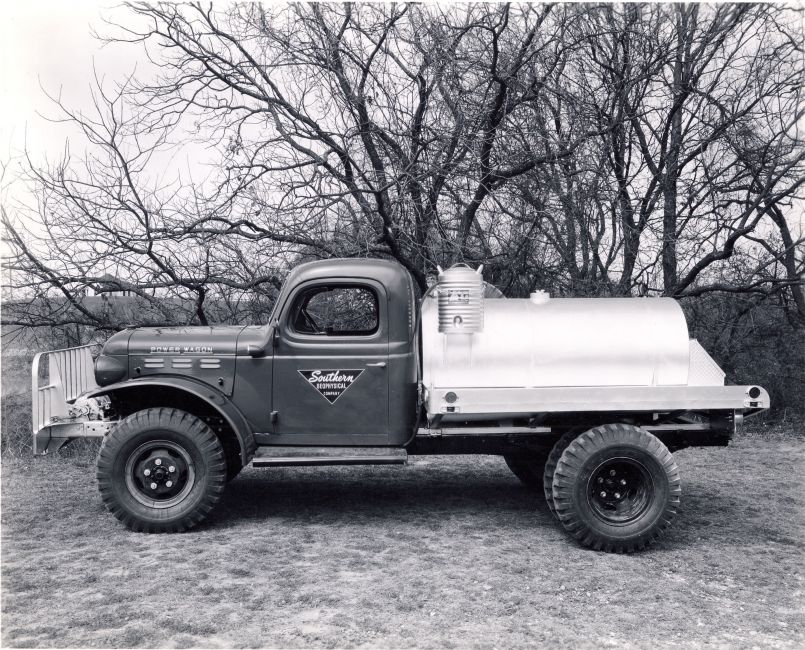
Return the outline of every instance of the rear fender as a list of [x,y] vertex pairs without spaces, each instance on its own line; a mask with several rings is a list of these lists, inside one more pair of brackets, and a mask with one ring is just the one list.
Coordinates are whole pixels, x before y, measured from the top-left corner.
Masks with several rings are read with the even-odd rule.
[[[171,377],[152,377],[143,379],[130,380],[113,384],[92,390],[85,394],[85,397],[109,396],[118,398],[124,401],[136,399],[138,392],[143,393],[155,388],[177,390],[202,401],[221,416],[236,435],[239,445],[241,462],[244,467],[250,462],[256,449],[256,443],[250,426],[239,410],[225,395],[206,384],[189,378]],[[172,406],[169,402],[163,406]]]

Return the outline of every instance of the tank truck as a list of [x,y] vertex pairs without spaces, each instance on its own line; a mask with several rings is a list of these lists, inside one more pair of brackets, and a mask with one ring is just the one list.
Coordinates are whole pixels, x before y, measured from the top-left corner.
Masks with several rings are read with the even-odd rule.
[[228,484],[245,467],[320,465],[404,464],[411,455],[499,454],[517,478],[542,495],[559,524],[582,545],[605,551],[632,552],[646,547],[666,531],[679,507],[682,489],[674,452],[693,446],[727,446],[743,418],[769,408],[769,396],[762,387],[725,385],[725,374],[697,341],[690,338],[682,309],[673,298],[556,298],[539,291],[524,299],[505,299],[479,272],[461,264],[441,271],[435,284],[420,298],[410,274],[396,262],[373,259],[333,259],[302,264],[290,272],[266,324],[247,326],[133,328],[114,333],[94,360],[89,346],[41,353],[34,358],[32,377],[34,453],[50,454],[77,437],[102,437],[97,463],[97,482],[104,505],[129,529],[151,533],[184,531],[205,520]]

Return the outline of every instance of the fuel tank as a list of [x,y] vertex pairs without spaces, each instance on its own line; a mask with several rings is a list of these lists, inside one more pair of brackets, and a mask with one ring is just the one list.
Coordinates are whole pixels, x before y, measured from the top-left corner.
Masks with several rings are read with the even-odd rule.
[[440,332],[438,292],[427,294],[422,303],[423,381],[428,388],[495,387],[673,386],[689,384],[690,343],[685,317],[678,302],[667,298],[551,298],[542,293],[534,294],[531,299],[483,299],[483,330],[471,333]]

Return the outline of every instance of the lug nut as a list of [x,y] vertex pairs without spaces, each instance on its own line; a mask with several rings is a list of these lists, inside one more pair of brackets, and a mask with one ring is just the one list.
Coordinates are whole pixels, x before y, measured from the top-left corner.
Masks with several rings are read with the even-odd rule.
[[175,471],[175,467],[173,466],[169,466],[168,470],[171,474],[172,473]]
[[607,497],[607,493],[605,491],[601,491],[600,494],[601,498],[605,498]]
[[625,479],[621,479],[619,483],[620,483],[620,485],[624,486],[626,485],[626,481]]
[[599,477],[597,482],[600,484],[602,484],[604,481],[605,480],[601,477]]
[[615,492],[614,495],[615,499],[620,499],[621,495],[619,492]]
[[173,482],[169,480],[166,483],[166,487],[170,488],[171,487],[172,487]]
[[157,483],[153,482],[150,485],[151,489],[154,490],[157,488]]
[[[155,465],[160,466],[162,462],[161,459],[156,459],[155,461]],[[613,473],[614,475],[614,472]]]
[[615,476],[616,472],[613,468],[612,471],[611,469],[609,473],[610,475],[611,476]]
[[149,476],[151,473],[149,469],[145,469],[144,471],[144,475],[147,476]]

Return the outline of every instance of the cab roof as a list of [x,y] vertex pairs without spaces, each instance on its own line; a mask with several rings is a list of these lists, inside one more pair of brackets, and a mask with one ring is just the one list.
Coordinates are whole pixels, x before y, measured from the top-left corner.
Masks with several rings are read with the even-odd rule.
[[289,275],[287,281],[289,285],[307,281],[331,278],[336,279],[363,278],[375,279],[383,284],[391,294],[399,290],[407,291],[411,278],[407,270],[397,262],[383,259],[351,258],[333,258],[303,263],[294,268]]
[[413,332],[415,289],[413,279],[408,271],[400,264],[395,261],[383,259],[353,258],[332,258],[304,263],[297,266],[289,273],[277,301],[278,305],[283,304],[292,290],[300,284],[312,281],[332,280],[338,282],[365,279],[372,279],[382,284],[386,291],[389,308],[389,326],[392,338],[407,340]]

